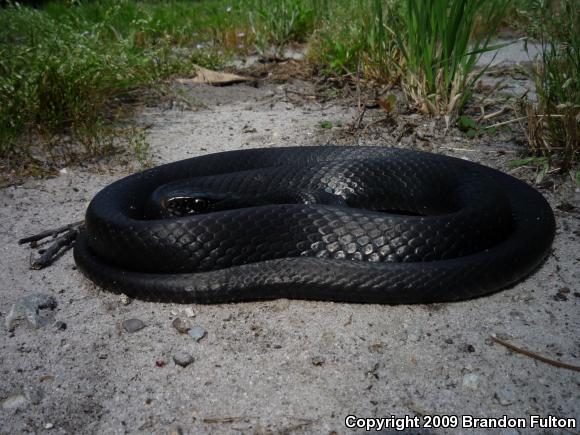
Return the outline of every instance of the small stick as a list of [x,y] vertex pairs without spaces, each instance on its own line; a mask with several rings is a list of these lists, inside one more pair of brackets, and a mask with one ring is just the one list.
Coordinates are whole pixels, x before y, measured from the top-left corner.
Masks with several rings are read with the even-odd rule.
[[556,367],[563,368],[575,371],[580,371],[580,366],[577,366],[565,363],[545,357],[522,348],[516,347],[516,346],[501,339],[494,335],[490,335],[490,338],[495,342],[499,344],[504,346],[513,351],[527,356],[538,360]]
[[55,229],[44,231],[38,234],[23,238],[17,241],[19,245],[36,242],[50,236],[56,235],[70,230],[79,227],[84,224],[84,220],[66,225]]
[[498,116],[504,113],[509,110],[507,107],[504,107],[499,110],[495,112],[487,114],[482,115],[481,120],[488,120]]
[[207,424],[226,423],[231,423],[245,420],[250,418],[252,417],[225,417],[219,418],[215,417],[217,418],[205,418],[204,417],[203,422]]
[[40,257],[32,261],[30,268],[36,270],[41,269],[50,265],[55,261],[59,252],[63,252],[70,248],[74,242],[78,233],[78,229],[71,229],[63,235],[57,238],[53,244],[46,249]]

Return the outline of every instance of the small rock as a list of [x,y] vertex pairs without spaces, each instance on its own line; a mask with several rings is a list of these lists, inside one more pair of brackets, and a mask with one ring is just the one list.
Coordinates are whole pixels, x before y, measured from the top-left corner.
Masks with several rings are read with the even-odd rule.
[[128,296],[125,294],[121,294],[119,298],[120,303],[123,305],[129,305],[132,301],[132,299]]
[[24,394],[20,392],[12,394],[0,401],[1,408],[6,410],[18,408],[23,406],[29,401]]
[[173,357],[174,362],[178,365],[182,367],[186,367],[191,364],[194,360],[194,358],[191,354],[184,352],[177,352]]
[[253,133],[257,132],[257,129],[252,127],[249,125],[244,125],[242,129],[242,133]]
[[11,330],[22,321],[24,320],[31,326],[36,329],[37,329],[45,325],[50,319],[45,316],[40,316],[40,310],[48,309],[53,310],[57,307],[57,301],[52,295],[40,294],[32,294],[19,299],[12,307],[5,320],[6,329]]
[[379,341],[375,342],[374,342],[369,345],[369,351],[372,353],[384,353],[386,345],[382,342]]
[[59,331],[63,331],[67,329],[67,325],[65,322],[61,321],[56,321],[53,326]]
[[177,331],[183,334],[187,333],[190,329],[189,324],[180,318],[177,318],[173,320],[172,325]]
[[123,321],[122,325],[126,332],[131,333],[137,332],[138,331],[146,327],[145,323],[139,319],[128,319],[124,321]]
[[480,376],[477,374],[473,373],[469,373],[464,375],[462,383],[463,386],[470,389],[478,389],[480,382]]
[[195,313],[194,313],[193,309],[194,308],[188,307],[184,309],[184,312],[187,317],[191,318],[195,317]]
[[537,379],[538,383],[539,383],[546,386],[550,386],[552,384],[545,378],[541,377]]
[[53,428],[55,426],[51,423],[46,423],[44,426],[45,429],[49,430]]
[[466,353],[471,353],[475,352],[475,349],[473,345],[471,344],[464,344],[462,348],[462,350]]
[[533,299],[533,295],[529,292],[521,292],[512,296],[512,300],[516,302],[525,302],[529,301]]
[[407,330],[407,338],[411,341],[419,341],[423,335],[423,331],[421,327],[417,325],[411,325]]
[[187,331],[188,335],[192,338],[198,342],[203,338],[205,337],[207,333],[205,329],[203,327],[199,326],[195,326]]
[[497,401],[502,405],[505,406],[513,404],[516,400],[516,396],[514,390],[510,387],[503,387],[495,392],[494,396]]
[[314,366],[320,366],[324,364],[325,362],[325,358],[321,356],[314,356],[311,361]]
[[567,301],[568,299],[567,295],[563,293],[559,293],[558,291],[553,297],[554,300],[557,301]]
[[557,209],[567,212],[571,212],[575,210],[576,207],[568,202],[564,201],[556,206]]
[[168,431],[168,435],[184,435],[184,431],[182,427],[176,424],[172,424],[174,425],[171,425]]

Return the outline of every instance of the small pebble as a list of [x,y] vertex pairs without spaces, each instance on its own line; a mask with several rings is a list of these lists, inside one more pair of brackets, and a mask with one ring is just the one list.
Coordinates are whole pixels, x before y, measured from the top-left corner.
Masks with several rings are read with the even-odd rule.
[[180,318],[177,318],[173,320],[172,325],[177,331],[183,334],[187,333],[190,329],[189,324]]
[[475,352],[475,349],[473,345],[469,344],[465,344],[463,347],[463,351],[467,353],[471,353]]
[[28,400],[24,394],[20,392],[12,394],[0,401],[0,407],[3,409],[13,409],[21,407],[26,404]]
[[190,318],[195,317],[195,314],[192,308],[190,307],[186,307],[184,310],[185,315]]
[[45,429],[49,430],[53,428],[55,426],[51,423],[46,423],[44,426]]
[[533,295],[531,293],[527,292],[521,292],[523,293],[514,294],[516,295],[512,296],[512,300],[516,302],[525,302],[529,301],[533,299]]
[[54,327],[59,331],[63,331],[67,329],[67,325],[65,322],[61,321],[57,321],[54,323]]
[[423,335],[423,331],[421,327],[417,325],[412,325],[408,328],[407,333],[407,338],[411,341],[419,341]]
[[494,396],[497,401],[502,405],[505,406],[513,404],[516,400],[516,396],[514,390],[510,387],[503,387],[495,392]]
[[32,294],[19,299],[12,307],[5,320],[5,325],[8,330],[11,330],[22,321],[26,321],[31,326],[36,329],[37,329],[45,325],[50,320],[50,316],[41,315],[40,310],[46,310],[48,309],[52,311],[57,307],[57,301],[52,295],[40,294]]
[[119,298],[120,303],[123,305],[129,305],[132,301],[132,299],[128,296],[125,294],[121,294]]
[[554,300],[557,301],[567,301],[568,299],[567,295],[563,293],[556,293],[553,297]]
[[194,327],[188,330],[188,335],[195,340],[199,342],[202,338],[204,338],[207,333],[205,329],[203,327],[199,326],[194,326]]
[[316,356],[311,359],[313,366],[320,366],[324,364],[325,362],[325,358],[321,356]]
[[184,352],[177,352],[173,357],[174,362],[178,365],[182,367],[186,367],[191,364],[194,360],[193,356],[191,354]]
[[463,386],[470,389],[478,389],[480,381],[480,376],[477,374],[473,373],[469,373],[465,375],[464,375],[462,383]]
[[176,424],[172,424],[174,425],[171,425],[168,431],[168,435],[184,435],[184,431],[182,427]]
[[131,333],[137,332],[138,331],[146,327],[145,323],[139,319],[128,319],[124,321],[123,321],[122,325],[126,332]]

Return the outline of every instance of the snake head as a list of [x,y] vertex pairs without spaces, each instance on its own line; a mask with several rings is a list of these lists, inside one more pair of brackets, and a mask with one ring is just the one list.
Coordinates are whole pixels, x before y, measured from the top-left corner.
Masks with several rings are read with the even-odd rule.
[[161,207],[167,215],[174,216],[181,216],[194,215],[206,213],[212,210],[216,202],[214,199],[207,196],[191,196],[175,196],[162,198],[160,202]]

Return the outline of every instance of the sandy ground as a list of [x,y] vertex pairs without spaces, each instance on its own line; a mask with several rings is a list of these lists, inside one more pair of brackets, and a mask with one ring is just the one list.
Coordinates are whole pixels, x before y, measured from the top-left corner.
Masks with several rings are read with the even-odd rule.
[[[528,429],[503,429],[496,433],[543,432],[529,429],[530,415],[580,418],[580,378],[577,372],[558,368],[508,350],[489,339],[492,334],[540,354],[576,365],[580,364],[580,256],[579,193],[569,180],[557,179],[539,187],[555,208],[558,230],[552,254],[537,272],[514,287],[485,298],[452,304],[390,306],[281,300],[208,306],[130,302],[96,288],[76,270],[70,251],[48,270],[29,270],[30,250],[15,243],[19,237],[81,219],[90,198],[103,187],[130,171],[121,165],[88,165],[68,169],[57,178],[42,180],[31,179],[20,185],[0,190],[0,319],[4,324],[13,304],[35,292],[54,296],[58,305],[54,311],[46,310],[46,325],[35,330],[24,322],[12,330],[0,329],[0,433],[11,433],[351,433],[345,426],[345,416],[373,417],[408,416],[442,415],[525,418]],[[201,103],[196,111],[152,107],[144,109],[139,122],[152,125],[147,131],[155,164],[218,151],[264,146],[340,143],[393,144],[463,157],[505,170],[508,162],[518,156],[519,149],[509,131],[498,138],[465,139],[465,135],[452,127],[445,136],[435,122],[410,114],[376,124],[351,136],[343,130],[357,116],[354,104],[341,102],[318,103],[304,96],[312,91],[308,84],[298,82],[293,85],[182,86],[182,91]],[[208,333],[199,341],[174,329],[172,321],[178,317],[192,326],[201,326]],[[484,430],[424,428],[407,433],[488,433]],[[127,319],[141,319],[147,327],[131,334],[121,326]],[[172,357],[184,352],[192,355],[195,361],[186,367],[177,366]],[[377,108],[366,111],[364,126],[385,115]],[[295,86],[302,94],[284,92],[286,86]],[[321,129],[320,121],[331,121],[333,128]],[[52,321],[66,322],[66,330],[59,329]],[[518,171],[514,175],[530,178],[529,171]]]

